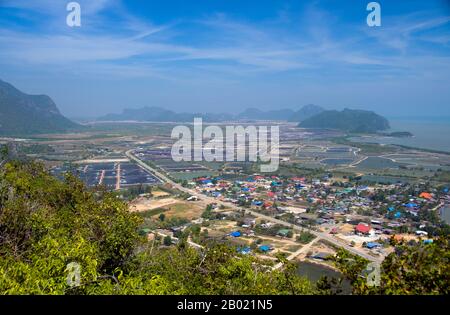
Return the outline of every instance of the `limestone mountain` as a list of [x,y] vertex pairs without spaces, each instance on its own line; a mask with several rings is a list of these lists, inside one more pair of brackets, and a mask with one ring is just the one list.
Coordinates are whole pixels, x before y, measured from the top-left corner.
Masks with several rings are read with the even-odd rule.
[[315,105],[307,105],[297,110],[289,109],[280,109],[264,111],[257,108],[246,108],[243,112],[235,114],[225,113],[177,113],[173,111],[159,107],[145,107],[134,109],[124,109],[122,113],[114,114],[109,114],[98,118],[99,121],[136,121],[169,122],[190,122],[196,117],[203,118],[204,121],[213,122],[218,122],[234,120],[275,120],[296,122],[300,122],[310,117],[323,111],[324,109]]
[[324,111],[305,120],[299,124],[300,127],[307,128],[336,129],[348,132],[369,133],[373,133],[379,131],[390,129],[389,123],[387,119],[371,111],[344,109],[343,111],[331,110]]
[[46,95],[31,95],[23,93],[7,82],[0,80],[0,135],[21,135],[43,133],[65,132],[69,130],[78,128],[78,125],[65,117],[60,113],[56,105],[50,97]]

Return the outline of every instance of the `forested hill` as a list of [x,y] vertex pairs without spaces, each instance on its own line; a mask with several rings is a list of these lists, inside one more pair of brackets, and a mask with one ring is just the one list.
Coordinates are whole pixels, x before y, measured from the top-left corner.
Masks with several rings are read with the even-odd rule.
[[0,135],[23,135],[41,133],[46,133],[63,132],[81,127],[63,116],[59,111],[56,105],[50,97],[46,95],[30,95],[23,93],[7,82],[0,80]]
[[299,124],[300,127],[309,128],[334,129],[350,132],[371,133],[385,130],[391,128],[387,119],[371,111],[345,109],[342,111],[330,110],[324,111],[305,120]]

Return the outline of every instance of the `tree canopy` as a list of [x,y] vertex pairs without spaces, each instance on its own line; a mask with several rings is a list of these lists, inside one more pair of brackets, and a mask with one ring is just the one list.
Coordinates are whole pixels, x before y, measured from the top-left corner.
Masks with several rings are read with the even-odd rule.
[[[450,256],[449,237],[444,235],[434,239],[433,243],[415,242],[407,242],[397,243],[393,238],[391,241],[395,247],[395,251],[386,257],[380,266],[379,281],[379,285],[375,286],[369,284],[367,280],[368,274],[364,272],[367,269],[368,261],[360,257],[355,256],[341,249],[334,258],[336,265],[350,282],[352,284],[353,294],[413,295],[436,294],[449,294],[450,290]],[[332,286],[329,282],[328,288]]]
[[[286,268],[282,271],[271,271],[267,266],[255,263],[256,258],[240,255],[232,248],[225,245],[215,245],[201,251],[185,246],[158,246],[139,235],[140,217],[128,211],[127,206],[112,193],[104,191],[89,191],[74,175],[67,175],[64,181],[60,181],[51,176],[39,163],[7,162],[0,171],[0,293],[5,294],[304,294],[313,293],[313,286],[307,280],[296,275],[295,268]],[[76,263],[80,268],[80,286],[72,287],[67,280],[70,275],[69,263]]]

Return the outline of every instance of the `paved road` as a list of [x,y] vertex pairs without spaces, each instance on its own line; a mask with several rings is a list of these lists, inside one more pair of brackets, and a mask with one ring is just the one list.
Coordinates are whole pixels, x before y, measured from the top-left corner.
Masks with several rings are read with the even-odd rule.
[[132,153],[133,150],[129,150],[124,154],[130,159],[134,161],[139,165],[146,170],[150,172],[156,177],[160,179],[161,181],[169,183],[175,186],[175,185],[182,186],[177,184],[171,180],[166,176],[160,172],[151,167],[135,156]]
[[238,211],[243,210],[247,213],[265,220],[300,231],[308,231],[317,237],[325,240],[339,247],[341,247],[352,253],[360,256],[372,262],[381,263],[384,257],[375,257],[353,247],[342,241],[335,238],[329,234],[308,229],[304,227],[274,218],[249,209],[242,209],[231,203],[221,201],[211,197],[206,196],[188,188],[184,187],[168,178],[168,177],[157,170],[151,167],[132,154],[133,149],[126,152],[127,157],[134,161],[143,168],[157,177],[162,181],[170,184],[175,188],[198,198],[204,200],[231,208]]
[[431,211],[435,211],[443,207],[444,207],[445,203],[444,202],[440,202],[438,205],[431,209]]
[[267,221],[269,221],[288,227],[292,228],[294,230],[300,231],[304,230],[308,231],[313,234],[317,237],[326,240],[335,245],[343,248],[352,253],[360,256],[374,262],[381,263],[382,259],[381,257],[379,258],[372,256],[355,248],[350,246],[343,241],[341,241],[326,233],[316,231],[308,229],[304,227],[281,220],[268,216],[259,213],[251,210],[245,209],[246,212],[252,214],[253,216],[261,218]]
[[[187,243],[191,246],[199,249],[203,249],[204,247],[201,245],[191,241],[192,240],[187,240]],[[167,237],[169,235],[160,232],[158,231],[151,231],[155,234],[159,235],[163,237]],[[178,242],[180,240],[176,237],[173,236],[170,238]]]
[[121,164],[119,163],[117,164],[116,175],[116,182],[115,189],[118,190],[120,189],[121,182],[120,184],[121,178]]
[[102,170],[101,173],[98,185],[101,185],[103,182],[105,174],[105,170]]

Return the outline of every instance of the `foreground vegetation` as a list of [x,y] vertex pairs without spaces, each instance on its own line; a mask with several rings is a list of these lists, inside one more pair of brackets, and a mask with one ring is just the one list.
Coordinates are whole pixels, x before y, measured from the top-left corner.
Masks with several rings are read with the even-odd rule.
[[[238,256],[234,250],[224,245],[215,245],[201,253],[182,243],[175,247],[155,246],[138,235],[138,230],[142,220],[136,215],[128,212],[127,206],[114,195],[104,191],[91,192],[86,190],[83,184],[71,175],[63,182],[56,180],[38,164],[13,162],[5,164],[0,173],[0,292],[4,294],[304,294],[313,293],[313,287],[308,281],[297,276],[295,268],[287,268],[283,271],[265,272],[266,267],[254,263],[255,259],[249,256]],[[70,271],[66,268],[73,261],[81,266],[80,286],[73,288],[66,282]]]
[[[149,240],[138,234],[143,219],[128,211],[127,205],[114,194],[102,190],[90,191],[75,176],[69,175],[61,182],[50,175],[40,164],[11,161],[3,164],[0,171],[0,294],[328,294],[339,293],[339,281],[324,280],[315,285],[297,275],[296,265],[284,261],[285,267],[274,272],[264,263],[249,255],[239,255],[235,249],[222,244],[214,244],[203,250],[197,250],[190,247],[183,240],[175,246],[165,246]],[[417,244],[405,244],[398,246],[398,251],[388,257],[382,265],[381,286],[376,288],[368,287],[362,274],[366,262],[341,250],[335,258],[336,264],[351,283],[355,294],[447,294],[449,289],[449,242],[448,235],[429,245]],[[67,280],[73,271],[68,266],[75,261],[80,267],[80,286],[71,286]]]

